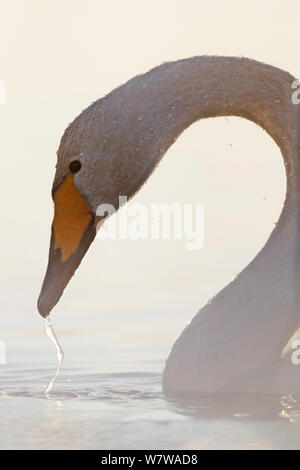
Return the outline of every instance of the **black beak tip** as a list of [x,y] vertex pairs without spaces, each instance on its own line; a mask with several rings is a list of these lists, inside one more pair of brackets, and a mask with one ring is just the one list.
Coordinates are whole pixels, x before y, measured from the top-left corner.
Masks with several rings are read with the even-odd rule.
[[90,225],[84,233],[77,250],[66,261],[62,261],[60,249],[55,249],[54,236],[53,231],[51,238],[48,265],[41,291],[37,302],[38,311],[43,318],[47,317],[58,302],[71,278],[74,274],[82,259],[96,235],[96,229],[92,221]]
[[41,294],[38,299],[37,306],[39,314],[44,318],[46,318],[49,314],[50,313],[46,307],[42,297]]

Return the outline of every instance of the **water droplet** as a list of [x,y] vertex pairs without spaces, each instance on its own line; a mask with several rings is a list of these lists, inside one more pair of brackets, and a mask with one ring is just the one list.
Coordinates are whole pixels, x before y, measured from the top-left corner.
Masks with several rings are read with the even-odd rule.
[[283,418],[290,418],[290,415],[284,410],[282,410],[279,414],[280,417]]
[[232,144],[228,144],[227,147],[230,151],[232,148]]
[[57,356],[58,360],[58,367],[56,373],[50,381],[47,386],[44,392],[47,395],[51,390],[59,374],[61,367],[62,361],[64,357],[64,353],[62,348],[60,344],[59,343],[54,331],[50,320],[50,316],[49,316],[44,319],[46,333],[51,340],[55,345],[56,347]]
[[262,198],[263,201],[266,201],[266,197],[264,195]]

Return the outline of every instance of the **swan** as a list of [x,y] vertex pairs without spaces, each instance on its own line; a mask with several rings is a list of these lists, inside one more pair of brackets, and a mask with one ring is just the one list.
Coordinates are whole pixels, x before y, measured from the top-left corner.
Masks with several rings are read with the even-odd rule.
[[57,164],[52,191],[54,210],[48,264],[38,303],[39,313],[46,319],[56,304],[95,237],[97,228],[104,220],[96,215],[99,204],[108,203],[118,208],[119,195],[133,196],[147,179],[167,150],[187,127],[199,119],[220,116],[238,116],[252,121],[262,127],[274,140],[281,150],[286,169],[287,183],[286,199],[278,222],[265,245],[252,262],[237,277],[202,308],[176,341],[167,360],[163,376],[163,387],[166,392],[235,392],[300,393],[300,370],[291,362],[289,342],[299,327],[300,317],[300,228],[300,193],[299,126],[298,107],[292,101],[292,85],[295,79],[292,75],[275,67],[246,58],[211,56],[199,56],[162,64],[142,75],[138,75],[89,106],[65,129],[57,154]]

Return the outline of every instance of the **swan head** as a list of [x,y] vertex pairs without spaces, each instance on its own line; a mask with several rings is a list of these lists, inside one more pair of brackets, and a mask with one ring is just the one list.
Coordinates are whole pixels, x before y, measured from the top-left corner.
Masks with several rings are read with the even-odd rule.
[[52,194],[54,205],[54,216],[52,225],[48,264],[41,292],[38,301],[38,310],[43,317],[47,317],[60,298],[64,290],[96,235],[96,228],[98,220],[91,201],[91,187],[84,183],[84,167],[85,162],[81,157],[69,158],[63,157],[58,159],[58,167],[53,185]]
[[54,216],[52,226],[48,264],[38,303],[38,310],[43,317],[47,317],[60,298],[67,285],[95,237],[97,229],[107,214],[97,217],[97,208],[102,204],[108,204],[117,210],[119,206],[119,196],[125,196],[129,199],[137,190],[145,180],[151,169],[143,163],[148,161],[149,150],[146,145],[140,146],[140,140],[144,129],[139,128],[136,123],[140,124],[134,112],[123,114],[120,110],[119,89],[107,97],[93,104],[79,115],[66,130],[62,138],[57,154],[57,165],[52,190],[52,196],[54,204]]

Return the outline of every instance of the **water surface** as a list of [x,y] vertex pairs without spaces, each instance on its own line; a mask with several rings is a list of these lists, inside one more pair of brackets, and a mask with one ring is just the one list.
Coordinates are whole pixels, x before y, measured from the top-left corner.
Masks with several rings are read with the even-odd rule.
[[[7,364],[0,366],[1,377],[0,388],[0,449],[273,449],[300,449],[300,397],[247,394],[197,394],[165,396],[161,388],[161,373],[167,353],[168,344],[175,332],[170,326],[170,318],[153,315],[144,326],[134,315],[120,324],[121,318],[110,314],[102,317],[90,314],[85,316],[84,323],[82,316],[65,316],[55,319],[53,323],[66,355],[62,371],[51,393],[46,396],[43,392],[57,365],[54,346],[45,335],[42,320],[37,316],[26,315],[16,326],[14,318],[7,318],[2,336],[7,342]],[[178,326],[181,322],[174,316],[173,324]]]

